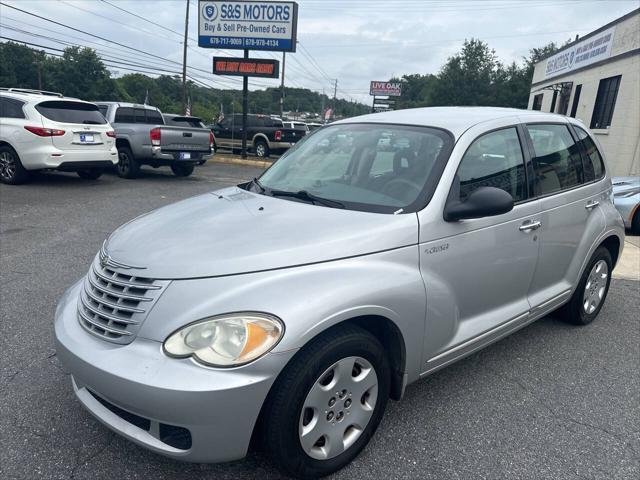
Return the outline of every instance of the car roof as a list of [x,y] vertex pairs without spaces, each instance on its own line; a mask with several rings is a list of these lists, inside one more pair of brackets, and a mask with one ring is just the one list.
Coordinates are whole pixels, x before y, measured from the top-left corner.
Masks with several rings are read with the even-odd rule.
[[101,105],[108,105],[106,106],[112,105],[121,107],[140,108],[154,110],[160,111],[157,107],[152,106],[143,104],[139,104],[126,102],[104,101],[94,101],[94,103]]
[[24,102],[37,102],[49,100],[54,101],[74,101],[84,103],[91,103],[72,97],[67,97],[60,94],[54,94],[52,91],[50,94],[36,93],[36,91],[6,90],[0,89],[0,96],[17,100]]
[[566,122],[568,117],[560,115],[536,111],[511,108],[489,107],[425,107],[391,111],[364,115],[334,122],[334,124],[358,123],[365,122],[398,124],[437,127],[450,131],[456,138],[460,137],[466,130],[478,124],[489,121],[512,117],[518,117],[524,121],[540,121]]

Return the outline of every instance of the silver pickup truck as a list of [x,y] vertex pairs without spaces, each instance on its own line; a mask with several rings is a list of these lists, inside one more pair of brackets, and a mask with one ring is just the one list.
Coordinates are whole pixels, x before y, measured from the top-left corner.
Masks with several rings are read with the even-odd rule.
[[104,116],[113,126],[116,133],[116,143],[119,159],[117,167],[118,173],[122,178],[135,178],[139,173],[140,165],[149,165],[155,168],[168,165],[176,176],[188,176],[193,172],[195,165],[202,163],[204,156],[212,153],[213,135],[208,129],[167,125],[161,113],[157,108],[146,105],[118,102],[95,102]]

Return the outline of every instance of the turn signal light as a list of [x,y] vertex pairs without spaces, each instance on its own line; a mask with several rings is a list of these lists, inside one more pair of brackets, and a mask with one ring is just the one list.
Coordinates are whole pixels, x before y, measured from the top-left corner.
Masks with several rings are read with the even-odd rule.
[[44,137],[61,136],[65,134],[64,130],[55,129],[39,127],[31,126],[25,126],[24,128],[37,136]]
[[282,131],[278,130],[275,133],[275,139],[276,141],[280,141],[282,137]]
[[150,130],[150,136],[151,144],[154,146],[160,146],[161,142],[161,129],[159,128],[154,128]]

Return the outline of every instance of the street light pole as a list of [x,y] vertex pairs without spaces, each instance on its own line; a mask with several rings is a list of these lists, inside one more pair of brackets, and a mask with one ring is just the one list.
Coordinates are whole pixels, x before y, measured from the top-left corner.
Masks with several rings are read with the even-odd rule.
[[182,87],[183,91],[182,100],[182,109],[184,115],[186,112],[187,96],[186,77],[187,55],[188,26],[189,20],[189,11],[190,1],[186,0],[186,8],[185,27],[183,49],[183,57],[182,80]]
[[285,88],[284,84],[285,80],[285,68],[286,56],[286,52],[283,52],[282,65],[281,89],[280,108],[280,118],[283,119],[284,104],[285,92]]

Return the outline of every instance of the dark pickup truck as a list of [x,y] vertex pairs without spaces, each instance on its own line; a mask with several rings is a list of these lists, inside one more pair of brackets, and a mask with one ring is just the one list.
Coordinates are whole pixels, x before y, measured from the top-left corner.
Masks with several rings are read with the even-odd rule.
[[[253,152],[259,157],[266,157],[272,153],[278,153],[287,150],[303,137],[307,133],[293,128],[285,128],[282,121],[266,115],[256,115],[252,114],[247,116],[247,148]],[[225,117],[222,121],[211,126],[215,139],[215,148],[225,148],[233,150],[242,149],[242,114],[234,114]]]

